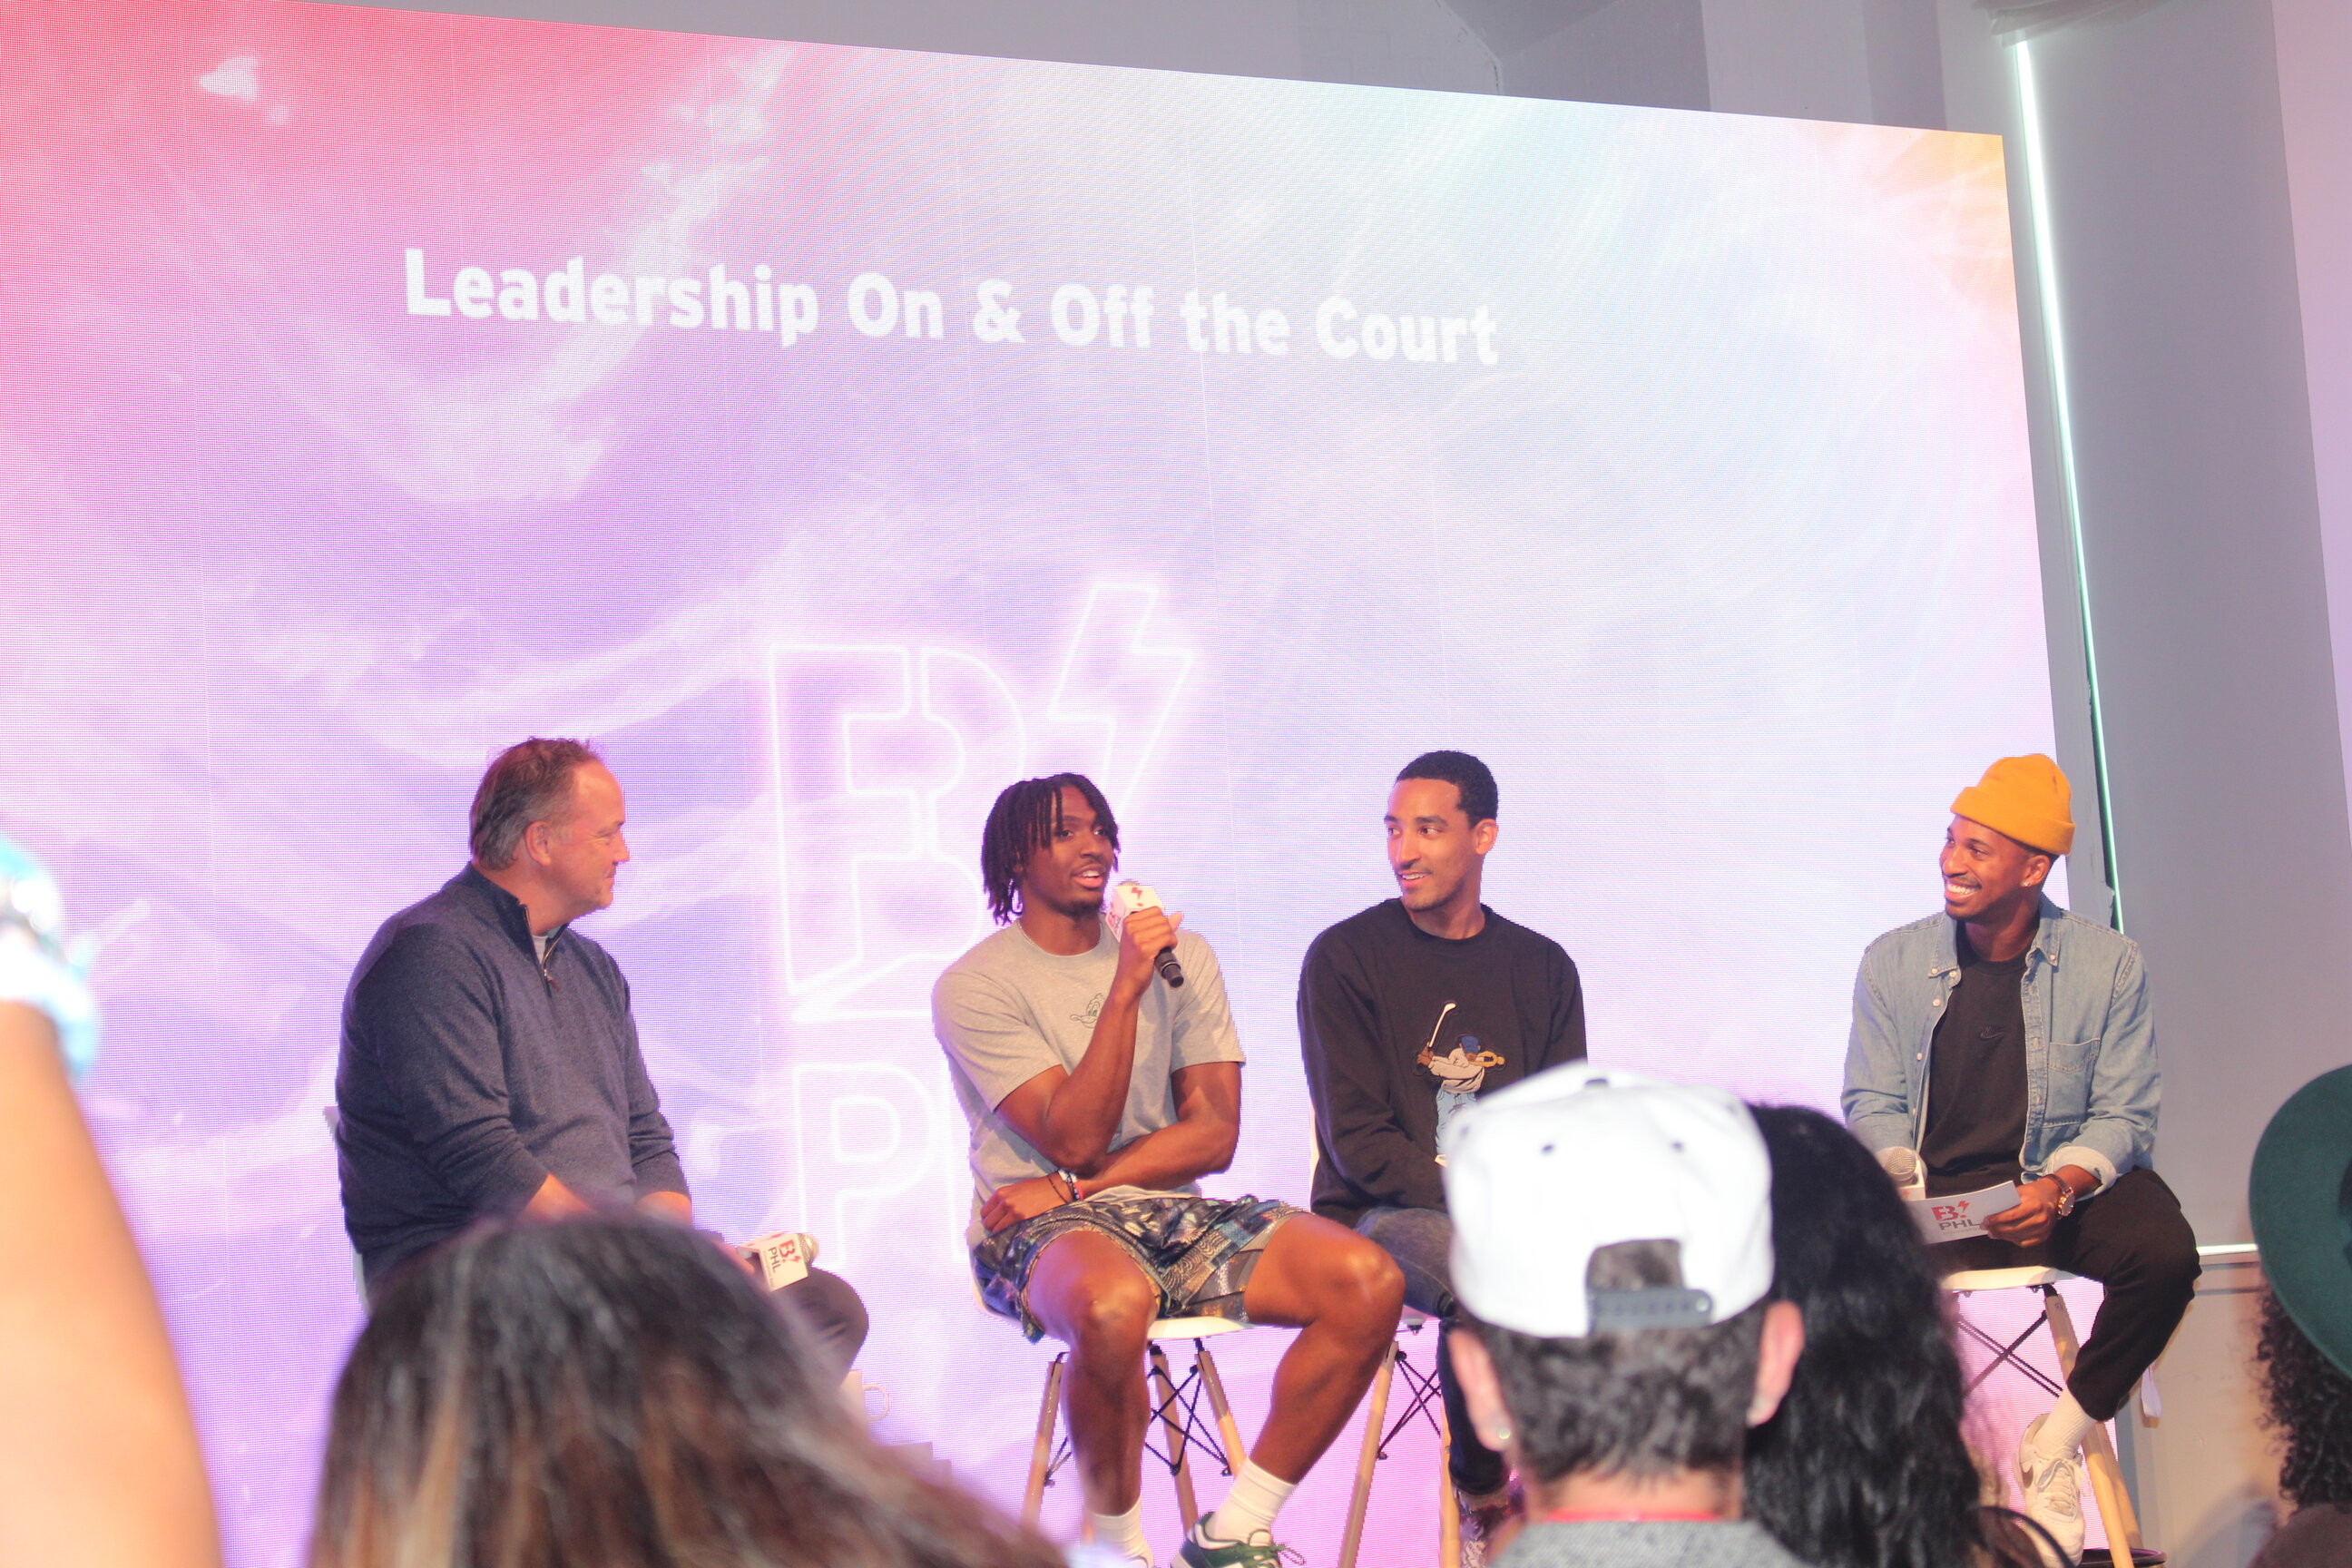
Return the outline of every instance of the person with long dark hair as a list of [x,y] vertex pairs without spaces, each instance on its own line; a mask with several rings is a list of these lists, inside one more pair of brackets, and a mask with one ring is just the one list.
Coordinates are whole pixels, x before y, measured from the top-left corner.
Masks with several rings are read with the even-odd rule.
[[1806,1347],[1776,1415],[1748,1431],[1745,1465],[1747,1513],[1813,1568],[1979,1568],[1989,1560],[2033,1563],[2032,1543],[2017,1516],[1979,1507],[1981,1479],[1963,1436],[1964,1386],[1936,1274],[1916,1226],[1874,1156],[1834,1119],[1801,1106],[1763,1106],[1752,1111],[1771,1159],[1776,1298],[1799,1306],[1806,1327]]
[[840,1568],[1059,1568],[1055,1552],[977,1499],[904,1468],[857,1429],[816,1342],[792,1327],[724,1251],[677,1226],[624,1214],[548,1224],[492,1222],[429,1254],[388,1279],[337,1385],[310,1560],[311,1568],[561,1568],[590,1563],[601,1568],[766,1568],[783,1563]]

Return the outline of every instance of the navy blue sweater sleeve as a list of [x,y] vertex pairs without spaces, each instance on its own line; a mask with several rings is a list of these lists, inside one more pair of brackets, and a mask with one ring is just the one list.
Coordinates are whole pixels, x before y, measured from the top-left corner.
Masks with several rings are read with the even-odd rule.
[[501,1048],[495,987],[474,955],[446,932],[425,924],[401,931],[358,984],[357,999],[381,1072],[418,1151],[437,1177],[478,1212],[512,1212],[524,1206],[549,1174],[518,1134],[509,1117],[506,1066]]
[[688,1195],[671,1127],[660,1109],[658,1098],[644,1062],[626,981],[621,981],[629,1105],[628,1144],[636,1193],[640,1198],[653,1192],[667,1192]]

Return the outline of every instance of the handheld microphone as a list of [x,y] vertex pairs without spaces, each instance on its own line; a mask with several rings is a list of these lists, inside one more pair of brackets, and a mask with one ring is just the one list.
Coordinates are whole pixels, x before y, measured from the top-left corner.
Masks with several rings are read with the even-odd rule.
[[[1104,904],[1104,916],[1115,936],[1122,935],[1127,916],[1139,910],[1164,908],[1158,897],[1150,888],[1131,879],[1121,880],[1113,889]],[[1172,944],[1158,953],[1155,963],[1158,972],[1165,983],[1172,988],[1184,984],[1183,974]]]
[[736,1250],[754,1269],[764,1288],[772,1292],[805,1278],[819,1251],[816,1240],[806,1234],[777,1231],[766,1233],[747,1242],[737,1244]]
[[1912,1149],[1897,1147],[1877,1151],[1878,1161],[1896,1187],[1907,1196],[1916,1193],[1924,1196],[1924,1166],[1919,1155]]

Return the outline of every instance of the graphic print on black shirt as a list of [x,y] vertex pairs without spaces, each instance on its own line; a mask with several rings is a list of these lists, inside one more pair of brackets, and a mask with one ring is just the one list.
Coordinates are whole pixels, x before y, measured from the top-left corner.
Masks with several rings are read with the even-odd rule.
[[[1461,1033],[1459,1022],[1449,1036],[1445,1028],[1448,1018],[1455,1018],[1460,1003],[1448,999],[1440,1011],[1438,1022],[1415,1060],[1436,1078],[1437,1111],[1436,1136],[1442,1150],[1447,1125],[1460,1110],[1475,1101],[1489,1068],[1504,1066],[1505,1058],[1499,1052],[1484,1048],[1477,1036]],[[1451,1039],[1450,1048],[1440,1052],[1441,1038]],[[1445,1163],[1441,1152],[1437,1163]]]
[[1977,956],[1962,925],[1955,931],[1962,978],[1932,1037],[1925,1126],[1920,1151],[1930,1197],[1969,1192],[2019,1178],[2026,1117],[2027,1075],[2021,984],[2026,957],[1996,963]]

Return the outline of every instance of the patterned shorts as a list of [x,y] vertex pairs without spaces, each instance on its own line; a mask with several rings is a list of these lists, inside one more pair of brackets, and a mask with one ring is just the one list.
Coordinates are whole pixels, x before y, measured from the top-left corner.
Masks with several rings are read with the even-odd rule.
[[1258,1255],[1277,1226],[1303,1211],[1285,1202],[1247,1197],[1229,1200],[1121,1188],[1052,1209],[987,1237],[971,1251],[972,1269],[988,1310],[1019,1321],[1028,1341],[1038,1341],[1045,1331],[1026,1306],[1025,1292],[1031,1268],[1046,1245],[1075,1230],[1090,1230],[1108,1236],[1126,1251],[1160,1290],[1160,1316],[1215,1316],[1246,1323],[1243,1297]]

